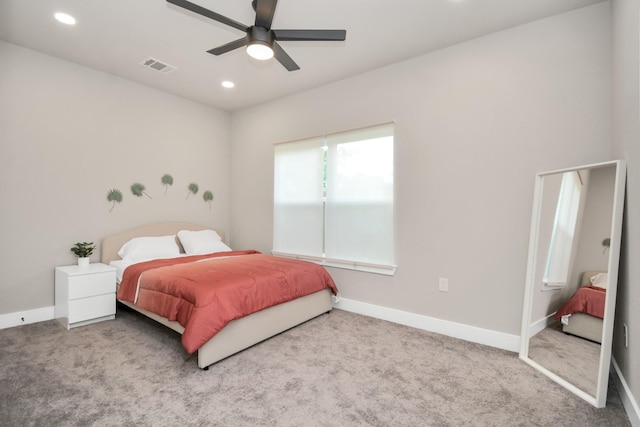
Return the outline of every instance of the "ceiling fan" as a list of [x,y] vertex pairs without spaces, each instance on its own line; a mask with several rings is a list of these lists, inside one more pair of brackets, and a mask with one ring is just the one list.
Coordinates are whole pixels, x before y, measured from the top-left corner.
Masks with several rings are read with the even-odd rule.
[[346,37],[346,30],[314,30],[308,29],[281,30],[271,29],[272,20],[274,16],[277,0],[252,0],[252,6],[256,13],[255,25],[247,26],[217,13],[185,0],[165,0],[170,3],[247,33],[244,37],[207,51],[214,55],[220,55],[247,45],[247,53],[256,59],[265,60],[275,57],[289,72],[301,69],[276,41],[344,41]]

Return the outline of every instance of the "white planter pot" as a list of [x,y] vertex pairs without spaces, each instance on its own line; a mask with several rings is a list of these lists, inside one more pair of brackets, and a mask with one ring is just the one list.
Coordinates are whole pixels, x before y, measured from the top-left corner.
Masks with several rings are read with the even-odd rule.
[[82,268],[84,267],[88,267],[90,262],[90,258],[88,257],[81,257],[79,258],[78,259],[78,266]]

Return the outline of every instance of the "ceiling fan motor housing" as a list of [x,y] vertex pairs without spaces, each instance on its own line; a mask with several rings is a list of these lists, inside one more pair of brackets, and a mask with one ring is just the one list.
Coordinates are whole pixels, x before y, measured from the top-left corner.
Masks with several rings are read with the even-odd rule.
[[272,31],[262,27],[257,26],[253,26],[248,28],[247,32],[249,39],[249,44],[259,43],[260,44],[264,44],[272,48],[275,37]]

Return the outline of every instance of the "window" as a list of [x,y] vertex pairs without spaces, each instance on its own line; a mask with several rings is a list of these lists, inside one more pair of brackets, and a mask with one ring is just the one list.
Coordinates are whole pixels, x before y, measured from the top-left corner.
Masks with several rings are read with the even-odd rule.
[[583,185],[580,175],[577,171],[564,173],[559,195],[550,245],[543,281],[544,287],[548,288],[565,286],[568,281],[573,250],[577,222]]
[[394,141],[392,124],[383,125],[275,145],[274,168],[274,254],[316,261],[322,264],[386,274],[394,274]]

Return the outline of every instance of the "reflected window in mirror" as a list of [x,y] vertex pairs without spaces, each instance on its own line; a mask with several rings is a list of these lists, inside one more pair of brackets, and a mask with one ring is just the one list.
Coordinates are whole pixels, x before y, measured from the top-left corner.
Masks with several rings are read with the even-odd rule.
[[583,189],[583,181],[578,170],[564,173],[558,198],[551,240],[549,248],[543,280],[543,289],[548,290],[562,288],[568,284],[573,251],[576,235],[576,228]]

